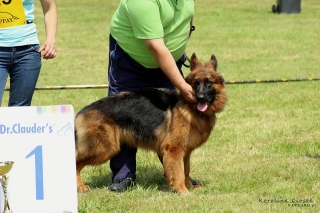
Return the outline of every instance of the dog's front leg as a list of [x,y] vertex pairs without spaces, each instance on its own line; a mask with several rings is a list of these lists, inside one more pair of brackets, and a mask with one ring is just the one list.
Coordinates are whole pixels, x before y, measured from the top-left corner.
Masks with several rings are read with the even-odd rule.
[[185,181],[185,186],[188,188],[192,188],[193,186],[189,176],[190,172],[190,157],[191,153],[189,152],[187,152],[184,157],[184,165]]
[[163,158],[163,164],[165,175],[167,179],[167,181],[170,187],[175,190],[180,194],[184,194],[188,193],[188,191],[185,185],[185,181],[184,162],[184,157],[185,153],[184,153],[183,149],[175,144],[170,144],[170,143],[166,145],[165,145],[164,149]]

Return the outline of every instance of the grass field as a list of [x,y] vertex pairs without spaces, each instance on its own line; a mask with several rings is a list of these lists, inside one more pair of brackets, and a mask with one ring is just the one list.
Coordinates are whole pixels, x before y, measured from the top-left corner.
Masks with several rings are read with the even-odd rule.
[[[84,181],[91,186],[92,192],[78,195],[79,213],[124,212],[221,212],[225,213],[262,212],[320,212],[320,164],[320,81],[299,81],[297,82],[237,84],[227,84],[228,94],[228,103],[225,111],[219,114],[217,124],[209,140],[205,145],[194,152],[191,158],[191,177],[201,182],[203,186],[186,196],[180,196],[169,191],[165,181],[160,163],[155,154],[139,150],[137,158],[137,186],[124,194],[115,194],[108,191],[107,187],[111,182],[111,175],[108,163],[95,167],[85,168],[83,172]],[[219,64],[219,71],[226,80],[231,80],[320,77],[319,65],[320,45],[320,2],[316,0],[302,0],[300,14],[273,14],[270,7],[277,1],[257,0],[242,1],[230,0],[201,0],[195,2],[196,8],[194,22],[196,27],[187,49],[188,56],[195,52],[200,60],[207,61],[212,54],[216,54]],[[119,0],[66,1],[56,0],[59,14],[59,26],[57,40],[58,56],[53,60],[43,61],[43,67],[37,86],[92,85],[107,84],[109,21],[118,4]],[[72,104],[76,112],[86,105],[106,95],[108,89],[84,89],[72,90],[36,91],[32,105]],[[37,0],[37,22],[41,43],[44,38],[43,20]],[[8,93],[6,93],[2,105],[6,105]],[[311,203],[301,203],[308,198]],[[287,199],[289,203],[282,203]]]

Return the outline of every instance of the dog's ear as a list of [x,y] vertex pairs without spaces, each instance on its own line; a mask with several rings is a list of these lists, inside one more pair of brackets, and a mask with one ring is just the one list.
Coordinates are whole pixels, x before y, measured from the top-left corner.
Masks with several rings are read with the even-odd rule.
[[219,76],[218,79],[218,83],[222,85],[224,85],[224,78],[221,76]]
[[195,53],[193,53],[190,59],[190,69],[192,72],[195,68],[200,62],[199,62]]
[[214,82],[217,84],[224,85],[224,78],[218,73],[212,73],[212,78],[217,80]]
[[212,54],[210,59],[210,63],[211,63],[215,70],[217,70],[218,64],[217,60],[215,56],[215,55]]

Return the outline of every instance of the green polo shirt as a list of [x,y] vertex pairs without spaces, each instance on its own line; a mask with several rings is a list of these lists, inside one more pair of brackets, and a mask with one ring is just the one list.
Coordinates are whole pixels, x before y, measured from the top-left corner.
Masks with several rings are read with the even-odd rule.
[[190,28],[190,22],[194,13],[194,0],[121,0],[121,1],[111,21],[111,25],[110,32],[122,49],[127,53],[135,60],[146,68],[155,68],[159,67],[154,57],[144,42],[144,39],[164,38],[165,44],[176,61],[183,55],[188,41]]

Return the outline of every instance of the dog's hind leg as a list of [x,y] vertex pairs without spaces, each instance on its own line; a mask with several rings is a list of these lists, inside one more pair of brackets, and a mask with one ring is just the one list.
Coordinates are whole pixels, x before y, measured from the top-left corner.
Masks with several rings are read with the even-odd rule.
[[169,186],[180,194],[184,194],[188,193],[188,190],[185,185],[184,161],[184,150],[180,147],[174,144],[168,144],[164,146],[163,157],[163,164],[164,170]]
[[76,167],[77,183],[77,187],[79,192],[85,192],[90,190],[90,187],[84,184],[81,177],[80,173],[83,168],[84,168],[86,164],[79,162],[77,162]]
[[119,139],[118,128],[114,128],[114,126],[105,125],[103,126],[99,126],[93,127],[84,131],[77,131],[76,152],[76,161],[77,183],[78,191],[83,192],[89,191],[90,187],[84,184],[81,178],[80,173],[83,168],[87,165],[98,165],[103,163],[107,161],[114,156],[120,151],[120,144]]

